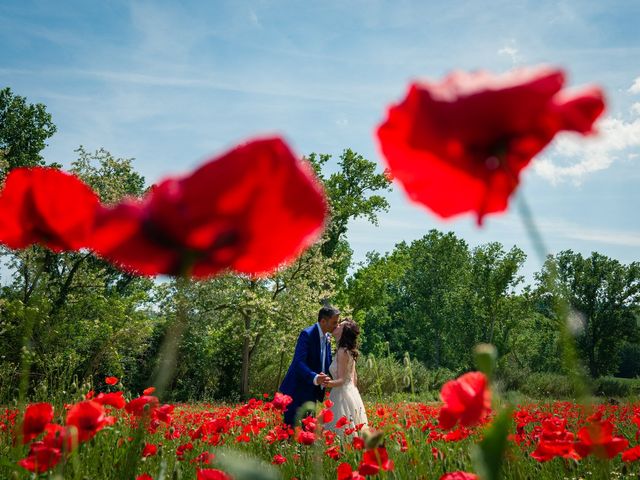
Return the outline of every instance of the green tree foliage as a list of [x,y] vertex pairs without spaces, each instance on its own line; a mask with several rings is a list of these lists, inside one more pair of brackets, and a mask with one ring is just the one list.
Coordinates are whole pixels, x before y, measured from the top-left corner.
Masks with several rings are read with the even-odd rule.
[[[149,306],[148,293],[152,286],[151,281],[121,272],[88,252],[73,252],[56,254],[37,246],[18,251],[4,250],[2,257],[14,276],[2,289],[1,323],[0,350],[7,353],[2,360],[2,370],[16,372],[10,380],[13,389],[17,386],[16,366],[20,359],[24,339],[28,338],[27,347],[32,357],[31,386],[44,385],[50,389],[63,388],[75,378],[87,379],[108,374],[122,375],[133,369],[148,337],[151,333],[152,317],[144,310]],[[115,158],[103,150],[91,154],[80,148],[78,161],[73,163],[72,170],[97,190],[102,197],[114,201],[125,195],[141,195],[145,180],[133,170],[130,160]]]
[[323,185],[330,203],[330,220],[326,228],[322,243],[322,254],[326,257],[335,257],[337,253],[344,260],[336,265],[340,282],[345,279],[351,260],[351,250],[345,238],[348,230],[349,221],[359,218],[363,218],[376,225],[379,212],[388,211],[389,205],[387,199],[379,193],[391,190],[389,179],[383,174],[376,172],[377,166],[375,162],[370,161],[350,149],[345,149],[337,162],[337,169],[328,175],[324,173],[331,158],[330,155],[312,153],[307,157]]
[[537,276],[537,293],[541,311],[551,317],[553,310],[549,306],[563,297],[569,304],[572,310],[569,320],[570,328],[575,332],[579,352],[591,375],[595,377],[611,374],[617,371],[624,341],[638,342],[638,315],[640,304],[640,263],[636,262],[625,265],[616,260],[594,252],[587,258],[570,250],[560,252],[547,260],[542,270]]
[[[262,386],[273,392],[279,385],[300,329],[314,321],[322,298],[329,298],[334,292],[326,286],[336,283],[332,261],[321,255],[317,244],[292,263],[280,269],[268,277],[259,279],[230,273],[207,280],[189,282],[183,293],[187,299],[186,326],[178,353],[177,372],[172,390],[173,395],[180,399],[192,398],[248,396],[251,392],[251,376],[255,359],[262,354],[268,356],[273,372],[271,384]],[[172,322],[176,314],[174,298],[177,293],[177,285],[172,282],[160,287],[163,310],[169,313],[167,322]]]
[[3,159],[0,171],[0,182],[8,171],[17,167],[45,165],[44,160],[40,153],[46,146],[46,140],[54,134],[56,130],[51,117],[43,104],[28,104],[26,98],[13,94],[10,88],[0,89],[0,149]]
[[348,297],[356,318],[365,324],[363,351],[379,355],[392,354],[399,359],[407,352],[430,368],[446,368],[460,371],[471,367],[471,349],[477,342],[493,342],[503,357],[511,352],[516,341],[517,326],[527,314],[531,302],[515,292],[523,280],[518,273],[525,259],[524,253],[516,247],[506,252],[499,243],[486,244],[471,250],[466,243],[453,234],[432,230],[423,237],[409,244],[402,242],[391,253],[384,255],[370,253],[365,264],[348,279]]

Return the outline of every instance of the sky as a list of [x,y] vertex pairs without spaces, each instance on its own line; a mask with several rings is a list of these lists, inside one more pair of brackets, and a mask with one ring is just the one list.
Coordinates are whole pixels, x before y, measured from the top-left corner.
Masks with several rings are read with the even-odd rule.
[[[103,147],[118,157],[135,158],[135,167],[152,184],[167,175],[183,174],[203,161],[253,136],[282,134],[298,154],[327,153],[337,157],[348,147],[384,167],[373,132],[384,118],[387,106],[402,99],[411,80],[428,79],[434,82],[453,70],[487,70],[498,73],[519,67],[546,64],[566,69],[569,87],[595,83],[605,89],[609,110],[597,125],[599,136],[587,139],[563,133],[524,171],[518,198],[527,204],[549,252],[570,249],[588,255],[594,250],[627,263],[639,260],[640,236],[640,38],[635,24],[640,15],[640,2],[628,1],[424,1],[188,1],[64,1],[4,0],[0,2],[0,88],[8,87],[32,103],[44,102],[58,129],[43,153],[46,161],[70,165],[80,144],[92,151]],[[390,211],[380,214],[378,227],[358,219],[350,224],[348,237],[357,262],[363,260],[367,251],[389,252],[397,242],[418,239],[433,228],[456,233],[473,247],[491,241],[522,248],[529,256],[522,272],[529,281],[541,266],[513,198],[508,213],[488,216],[480,229],[470,213],[443,222],[424,207],[408,202],[398,184],[388,196]]]

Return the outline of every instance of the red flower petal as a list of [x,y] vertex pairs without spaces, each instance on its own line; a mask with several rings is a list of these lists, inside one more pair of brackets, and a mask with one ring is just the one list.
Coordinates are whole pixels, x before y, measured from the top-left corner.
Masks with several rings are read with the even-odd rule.
[[91,400],[80,402],[72,406],[67,414],[66,425],[76,427],[78,435],[78,441],[83,442],[90,439],[100,430],[109,423],[109,418],[105,416],[104,408],[101,404]]
[[25,411],[22,428],[23,432],[23,443],[26,444],[45,430],[46,425],[52,421],[53,417],[53,406],[48,403],[38,403],[28,405]]
[[480,422],[490,410],[490,392],[487,387],[487,380],[485,375],[480,372],[470,372],[463,375],[457,379],[444,384],[441,390],[441,399],[445,403],[440,413],[440,428],[445,429],[451,428],[459,421],[462,426],[471,426]]
[[34,243],[40,243],[55,251],[74,250],[86,247],[91,234],[99,201],[97,196],[89,187],[76,177],[53,168],[14,168],[6,178],[4,187],[0,193],[0,242],[14,249],[24,248]]
[[486,213],[505,211],[509,197],[518,186],[520,171],[562,130],[591,133],[593,123],[605,108],[602,93],[594,88],[575,94],[567,94],[561,90],[564,83],[564,72],[543,67],[529,70],[517,70],[497,77],[485,72],[451,74],[438,84],[413,83],[403,102],[390,108],[387,119],[379,128],[377,133],[381,149],[392,176],[400,182],[411,199],[426,206],[443,218],[469,211],[476,212],[479,224]]
[[126,201],[100,212],[93,248],[102,256],[125,267],[146,275],[167,274],[177,275],[189,271],[194,277],[205,277],[227,269],[249,274],[260,274],[268,272],[291,259],[312,242],[323,226],[326,214],[326,200],[306,163],[295,158],[285,143],[279,138],[252,141],[206,163],[190,175],[182,178],[164,180],[141,201]]

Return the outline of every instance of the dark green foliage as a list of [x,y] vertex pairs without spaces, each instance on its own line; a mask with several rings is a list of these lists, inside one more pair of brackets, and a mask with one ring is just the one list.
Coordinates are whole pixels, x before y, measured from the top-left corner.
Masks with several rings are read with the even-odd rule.
[[621,346],[620,353],[620,363],[617,375],[618,377],[629,378],[640,378],[640,344],[626,342]]
[[616,397],[620,398],[640,395],[640,379],[635,379],[619,378],[609,376],[605,377],[601,377],[594,381],[593,390],[595,394],[604,397]]
[[[622,347],[626,341],[638,341],[638,329],[637,314],[640,303],[640,263],[634,262],[626,266],[616,260],[594,252],[588,259],[580,254],[567,250],[549,258],[543,269],[537,276],[538,285],[536,293],[539,299],[539,311],[553,318],[549,305],[560,297],[564,297],[571,307],[570,328],[574,330],[579,352],[592,378],[615,373],[618,369]],[[550,282],[551,266],[550,262],[554,262],[557,276]],[[551,283],[553,291],[549,291]]]
[[4,161],[4,165],[0,165],[0,182],[8,171],[14,168],[44,165],[45,163],[40,153],[46,146],[46,140],[54,134],[56,130],[50,115],[43,104],[28,104],[26,98],[13,94],[10,88],[0,89],[0,153],[0,160]]

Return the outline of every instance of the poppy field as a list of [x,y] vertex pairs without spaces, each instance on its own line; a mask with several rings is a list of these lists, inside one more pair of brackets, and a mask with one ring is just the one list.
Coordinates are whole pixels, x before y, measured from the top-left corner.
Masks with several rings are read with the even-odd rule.
[[[323,286],[339,273],[337,247],[344,238],[349,220],[386,208],[386,200],[373,200],[371,209],[351,211],[340,221],[340,202],[331,203],[331,196],[347,187],[323,188],[319,166],[294,153],[283,138],[255,136],[210,159],[186,175],[166,177],[135,196],[121,195],[110,198],[74,173],[65,173],[55,166],[13,165],[3,180],[0,192],[0,244],[9,250],[25,252],[22,295],[11,302],[24,348],[16,353],[14,405],[0,410],[0,478],[164,480],[363,478],[435,479],[449,480],[637,478],[640,468],[640,402],[592,404],[568,320],[574,306],[564,296],[549,301],[547,313],[557,327],[557,352],[579,402],[547,402],[515,405],[505,401],[491,384],[498,358],[493,333],[474,339],[477,372],[464,365],[441,387],[440,402],[368,403],[369,424],[352,425],[347,417],[334,419],[328,399],[294,429],[283,424],[283,413],[292,401],[287,395],[267,393],[242,404],[164,403],[185,360],[177,354],[190,318],[199,308],[190,308],[187,288],[198,280],[233,275],[248,304],[236,310],[242,320],[242,395],[234,398],[248,398],[250,358],[261,337],[283,323],[294,332],[294,322],[309,320],[302,307],[316,309],[318,299],[336,298],[347,271],[335,289]],[[487,215],[505,212],[519,185],[521,173],[560,131],[588,135],[596,134],[595,122],[605,110],[604,94],[598,86],[566,91],[564,70],[542,66],[498,75],[486,73],[452,73],[439,82],[412,83],[404,100],[386,107],[386,118],[376,129],[378,146],[385,163],[379,185],[397,181],[411,201],[422,204],[442,219],[470,212],[480,226]],[[66,404],[26,401],[38,392],[29,382],[33,359],[29,351],[31,338],[38,332],[40,310],[29,303],[41,276],[54,275],[54,259],[74,259],[73,267],[59,269],[68,275],[51,307],[56,319],[64,317],[63,306],[74,298],[70,291],[76,270],[91,258],[119,297],[136,277],[174,276],[175,295],[155,304],[155,311],[172,310],[155,349],[139,349],[141,359],[151,350],[159,361],[143,391],[130,392],[117,378],[109,375],[99,389],[84,391]],[[527,233],[544,261],[548,252],[525,203],[521,210]],[[547,292],[556,293],[557,265],[548,259]],[[236,309],[239,295],[231,295],[210,311],[225,312]],[[450,302],[436,295],[438,302],[426,302],[416,316],[434,315],[437,305]],[[252,322],[267,317],[274,323],[258,329],[250,346]],[[286,269],[306,251],[310,267]],[[294,312],[283,316],[276,300],[281,293]],[[96,380],[99,371],[92,362],[80,381]],[[432,334],[435,338],[448,336],[441,326],[449,315],[444,313]],[[29,252],[41,257],[30,276],[27,266]],[[140,309],[134,307],[123,317],[126,324]],[[308,275],[308,284],[296,287],[299,275]],[[263,302],[255,292],[274,290]],[[418,297],[425,288],[419,281],[412,297]],[[194,398],[226,398],[206,395],[202,388]],[[220,334],[218,322],[205,335]],[[91,290],[81,283],[77,296]],[[335,419],[336,431],[323,428]],[[313,261],[327,268],[312,271]],[[68,335],[76,335],[79,330],[75,324]],[[136,333],[122,329],[122,338]],[[508,280],[500,295],[507,297]]]
[[[2,478],[135,478],[139,480],[170,478],[224,479],[233,478],[317,478],[360,479],[366,478],[475,479],[479,465],[475,459],[477,446],[490,431],[496,417],[485,401],[490,397],[483,373],[472,372],[444,385],[441,394],[444,403],[401,402],[393,404],[373,403],[367,404],[369,427],[349,424],[347,418],[337,419],[338,432],[323,429],[323,423],[333,420],[329,400],[318,406],[317,416],[307,416],[295,430],[282,424],[282,414],[291,399],[278,393],[237,405],[195,404],[161,404],[150,387],[138,397],[127,400],[116,378],[107,378],[109,391],[98,393],[90,391],[78,402],[55,407],[48,403],[33,403],[22,409],[5,408],[0,415],[0,446]],[[585,405],[559,401],[514,406],[509,412],[507,441],[502,469],[506,478],[635,478],[640,471],[640,403]]]

